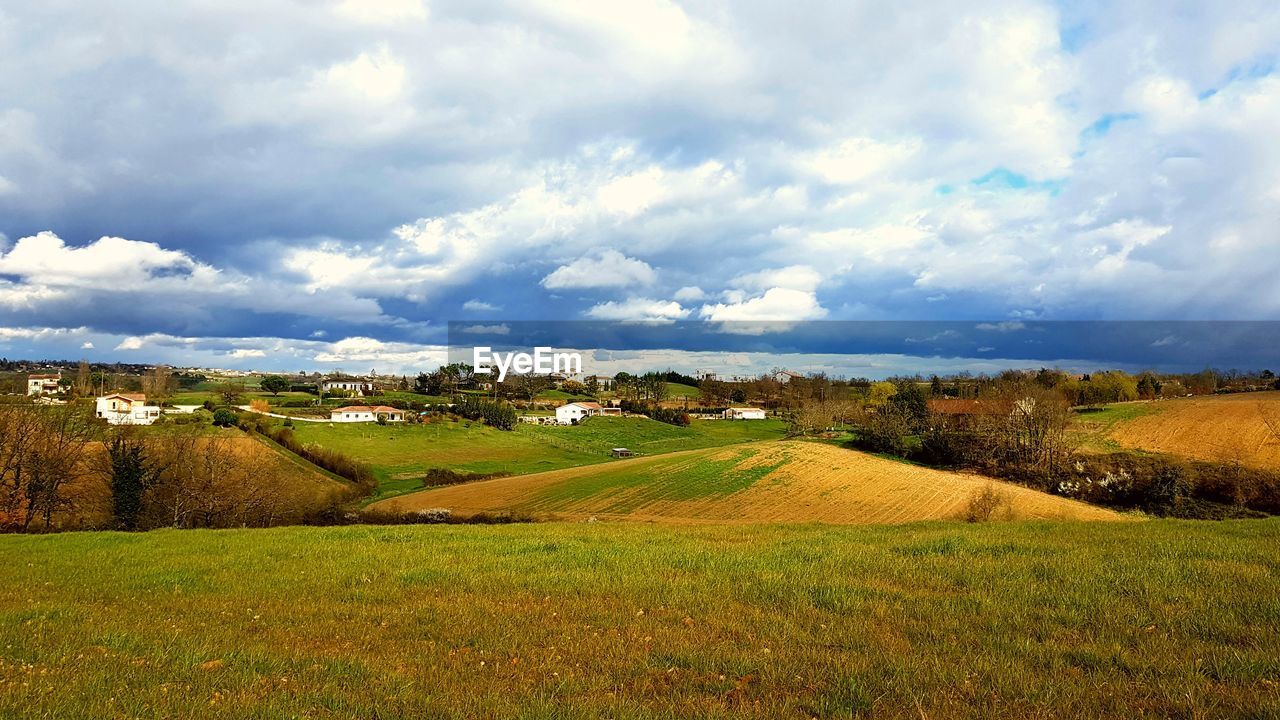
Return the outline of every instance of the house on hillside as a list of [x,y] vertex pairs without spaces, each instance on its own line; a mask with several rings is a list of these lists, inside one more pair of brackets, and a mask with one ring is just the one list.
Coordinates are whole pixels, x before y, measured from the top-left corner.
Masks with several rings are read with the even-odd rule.
[[556,408],[556,420],[558,424],[567,425],[575,424],[589,417],[596,416],[622,416],[622,408],[614,407],[605,407],[596,402],[575,402],[566,404]]
[[787,370],[782,370],[774,374],[774,380],[782,384],[786,384],[795,379],[803,379],[805,375]]
[[732,407],[727,409],[723,413],[723,418],[731,420],[762,420],[766,418],[766,413],[764,409],[752,407]]
[[139,393],[114,393],[96,398],[95,414],[97,418],[105,419],[110,425],[150,425],[161,415],[160,407],[146,404],[146,395]]
[[59,384],[60,374],[29,374],[27,380],[27,396],[34,396],[55,394],[61,391]]
[[331,393],[340,392],[363,396],[372,393],[375,388],[374,383],[368,379],[350,376],[333,376],[322,379],[319,383],[319,389],[321,393]]
[[381,419],[387,422],[403,422],[405,418],[405,411],[392,407],[378,405],[380,406],[351,406],[336,408],[331,411],[330,421],[346,423],[363,422],[376,422]]
[[588,375],[580,373],[572,376],[569,379],[588,386],[594,381],[599,391],[611,391],[615,389],[615,380],[613,377],[601,375]]

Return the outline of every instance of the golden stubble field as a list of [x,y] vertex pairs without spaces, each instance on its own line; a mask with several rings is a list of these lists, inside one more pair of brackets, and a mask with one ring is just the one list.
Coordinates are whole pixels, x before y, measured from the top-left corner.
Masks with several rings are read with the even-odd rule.
[[1258,392],[1176,399],[1154,403],[1153,411],[1117,424],[1108,434],[1111,439],[1123,446],[1211,461],[1234,462],[1265,469],[1280,469],[1280,392]]
[[1112,511],[973,474],[930,469],[817,442],[785,441],[684,452],[452,486],[393,499],[372,505],[374,510],[399,511],[446,507],[456,513],[516,511],[543,517],[621,519],[688,522],[819,522],[848,524],[899,523],[960,517],[972,496],[991,484],[1005,499],[997,519],[1117,520],[1125,516]]

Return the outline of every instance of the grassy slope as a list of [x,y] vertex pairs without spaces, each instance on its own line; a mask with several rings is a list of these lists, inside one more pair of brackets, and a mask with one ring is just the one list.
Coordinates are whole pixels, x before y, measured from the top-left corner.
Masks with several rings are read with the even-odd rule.
[[928,524],[895,527],[586,525],[365,527],[0,537],[0,715],[63,717],[343,718],[348,717],[845,717],[863,710],[880,717],[1272,716],[1280,711],[1280,560],[1280,520],[1223,522]]
[[961,517],[968,500],[990,484],[1006,499],[999,518],[1078,519],[1115,520],[1125,517],[1105,509],[978,476],[911,465],[817,442],[790,441],[747,444],[690,451],[441,488],[394,499],[373,508],[399,511],[441,507],[465,514],[508,511],[566,518],[603,517],[662,521],[892,523]]
[[667,398],[685,398],[683,397],[697,398],[701,396],[701,390],[697,387],[679,383],[669,383],[666,382]]
[[1081,409],[1076,411],[1074,418],[1073,438],[1082,450],[1097,452],[1115,452],[1123,449],[1121,445],[1109,436],[1114,429],[1137,418],[1156,413],[1164,408],[1165,404],[1143,401],[1110,404],[1097,409]]
[[293,430],[300,441],[317,443],[372,464],[379,481],[380,498],[421,488],[421,476],[427,469],[439,467],[462,472],[523,474],[607,461],[611,447],[625,446],[646,454],[713,446],[783,436],[782,423],[771,421],[729,423],[716,421],[696,423],[689,428],[680,428],[641,418],[596,418],[575,427],[543,427],[522,424],[513,432],[498,431],[479,423],[443,421],[420,425],[320,424],[297,423]]

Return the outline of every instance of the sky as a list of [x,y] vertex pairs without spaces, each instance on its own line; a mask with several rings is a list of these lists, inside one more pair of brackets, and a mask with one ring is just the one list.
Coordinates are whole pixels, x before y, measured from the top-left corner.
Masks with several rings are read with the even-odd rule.
[[[1280,320],[1280,5],[1272,2],[870,2],[848,3],[357,0],[89,3],[49,0],[0,4],[0,355],[284,370],[407,371],[442,360],[449,322],[550,321],[880,321]],[[672,351],[704,351],[672,339]]]

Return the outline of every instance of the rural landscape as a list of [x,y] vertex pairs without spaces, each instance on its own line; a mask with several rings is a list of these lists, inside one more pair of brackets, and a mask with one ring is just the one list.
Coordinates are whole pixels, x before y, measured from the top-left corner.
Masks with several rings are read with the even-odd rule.
[[[6,375],[14,392],[0,408],[6,529],[27,533],[0,538],[7,576],[0,709],[57,716],[168,717],[196,704],[209,717],[327,716],[946,716],[968,713],[1021,718],[1043,710],[1091,715],[1245,715],[1280,708],[1276,543],[1280,538],[1280,391],[1271,372],[1171,375],[1041,370],[986,376],[846,380],[782,371],[733,380],[658,372],[609,378],[527,378],[501,389],[454,365],[410,377],[287,376],[68,364]],[[107,397],[143,397],[161,412],[118,424],[93,412]]]
[[0,2],[0,720],[1280,720],[1280,1],[1081,1],[425,0]]

